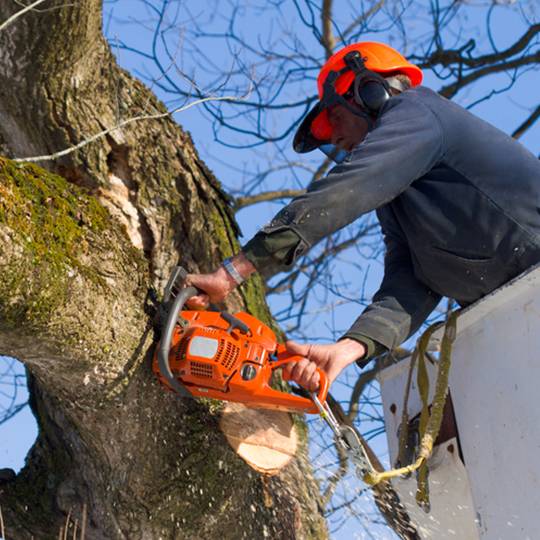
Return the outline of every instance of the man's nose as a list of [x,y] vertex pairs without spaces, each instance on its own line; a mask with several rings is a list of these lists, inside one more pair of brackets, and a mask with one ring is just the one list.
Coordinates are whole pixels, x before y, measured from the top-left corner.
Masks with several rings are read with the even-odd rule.
[[343,136],[339,129],[335,127],[333,127],[331,138],[331,143],[336,146],[339,146],[340,142],[342,142],[343,138]]

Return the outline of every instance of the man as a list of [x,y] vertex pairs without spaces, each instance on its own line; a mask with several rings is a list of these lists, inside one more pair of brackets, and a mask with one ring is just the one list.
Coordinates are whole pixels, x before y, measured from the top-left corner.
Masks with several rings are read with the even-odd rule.
[[540,260],[540,162],[516,141],[420,84],[423,73],[395,50],[381,43],[366,42],[349,45],[332,56],[321,70],[318,79],[320,101],[304,120],[294,139],[294,149],[302,153],[320,147],[326,152],[330,144],[347,154],[344,160],[330,171],[325,179],[312,183],[305,194],[294,199],[235,256],[211,274],[191,275],[189,281],[207,293],[193,299],[193,306],[221,300],[255,270],[266,276],[291,267],[292,263],[319,240],[375,209],[381,226],[386,247],[384,279],[371,304],[337,343],[328,345],[302,345],[290,342],[287,349],[306,358],[301,362],[287,366],[286,377],[313,391],[318,383],[317,365],[326,372],[331,383],[342,369],[356,360],[363,367],[373,355],[398,346],[417,330],[443,296],[453,298],[462,306],[472,303]]

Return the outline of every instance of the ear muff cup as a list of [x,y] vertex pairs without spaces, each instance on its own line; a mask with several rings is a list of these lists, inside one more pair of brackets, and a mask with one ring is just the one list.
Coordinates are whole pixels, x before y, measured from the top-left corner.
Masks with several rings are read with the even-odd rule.
[[391,95],[389,89],[381,80],[357,76],[355,79],[353,89],[353,95],[356,103],[370,113],[370,114],[377,115],[386,102],[390,99]]

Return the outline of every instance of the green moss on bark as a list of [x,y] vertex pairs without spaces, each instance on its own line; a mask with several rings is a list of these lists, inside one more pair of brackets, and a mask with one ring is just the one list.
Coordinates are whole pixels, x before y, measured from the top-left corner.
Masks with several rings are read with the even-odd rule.
[[[38,323],[48,317],[55,307],[61,304],[65,298],[68,280],[78,272],[88,277],[92,272],[81,260],[81,255],[88,250],[87,239],[90,234],[101,234],[109,225],[108,214],[98,201],[64,179],[37,166],[29,164],[19,164],[4,158],[0,158],[0,232],[7,237],[4,242],[4,252],[9,248],[12,253],[8,260],[0,261],[0,310],[4,324],[14,325],[24,320]],[[93,273],[94,281],[101,279]]]

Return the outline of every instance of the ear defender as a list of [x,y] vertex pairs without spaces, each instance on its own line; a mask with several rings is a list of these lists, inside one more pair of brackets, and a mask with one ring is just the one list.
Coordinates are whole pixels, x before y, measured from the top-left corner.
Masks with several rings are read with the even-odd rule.
[[352,94],[355,102],[367,112],[372,115],[377,116],[380,110],[386,102],[390,99],[391,95],[390,87],[387,81],[382,76],[375,72],[368,70],[365,65],[365,60],[358,51],[352,51],[344,57],[345,64],[354,72],[355,77],[352,89]]

